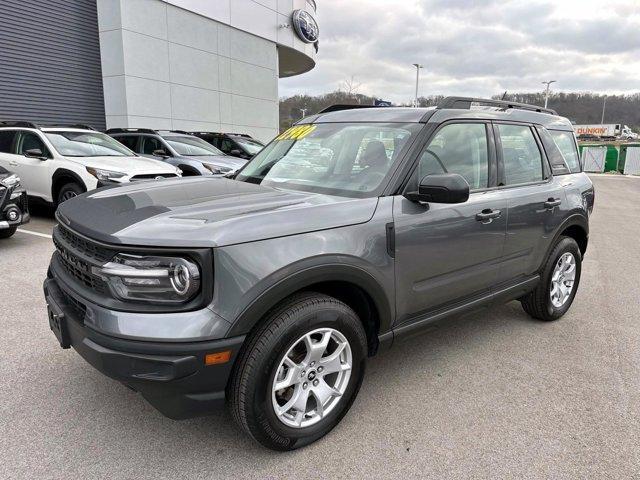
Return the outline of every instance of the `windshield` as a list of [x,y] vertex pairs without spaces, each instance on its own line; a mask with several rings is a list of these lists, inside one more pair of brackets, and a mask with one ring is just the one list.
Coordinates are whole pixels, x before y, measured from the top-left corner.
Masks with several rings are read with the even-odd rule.
[[60,155],[71,157],[87,157],[110,156],[135,156],[135,154],[119,142],[108,135],[99,132],[71,131],[56,131],[52,132],[45,132],[45,135],[53,145]]
[[225,154],[207,142],[199,138],[191,136],[164,136],[165,141],[180,155],[189,156],[204,156],[225,155]]
[[265,145],[253,139],[249,139],[245,137],[238,137],[234,136],[233,138],[245,151],[251,155],[257,154]]
[[421,128],[421,124],[375,123],[330,123],[324,124],[301,125],[291,128],[277,137],[249,162],[239,174],[237,180],[282,188],[356,197],[374,196],[408,139]]

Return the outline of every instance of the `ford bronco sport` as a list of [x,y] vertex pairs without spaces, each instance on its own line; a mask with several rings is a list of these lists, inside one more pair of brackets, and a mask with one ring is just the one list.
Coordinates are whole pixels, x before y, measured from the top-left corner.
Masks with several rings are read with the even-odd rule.
[[591,181],[582,171],[571,123],[553,111],[529,105],[456,97],[431,108],[335,108],[307,118],[277,137],[232,179],[204,177],[159,181],[150,186],[131,185],[85,193],[59,207],[53,238],[56,246],[44,286],[50,326],[63,348],[72,347],[98,370],[136,390],[165,415],[176,419],[207,413],[227,402],[240,428],[270,449],[291,450],[313,442],[329,432],[350,409],[363,380],[367,358],[446,317],[492,303],[519,300],[527,314],[544,321],[556,320],[567,312],[577,291],[588,238],[588,220],[595,199]]

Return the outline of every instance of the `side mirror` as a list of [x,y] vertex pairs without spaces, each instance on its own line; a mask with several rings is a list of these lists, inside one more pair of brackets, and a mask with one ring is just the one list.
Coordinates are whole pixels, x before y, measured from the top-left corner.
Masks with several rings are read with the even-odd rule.
[[453,204],[466,202],[469,197],[469,185],[462,175],[454,173],[448,173],[444,174],[431,174],[424,177],[420,182],[418,192],[413,192],[406,195],[411,201]]
[[158,150],[154,150],[152,154],[154,156],[162,157],[164,158],[169,157],[168,153],[165,150],[161,149],[156,149]]
[[234,149],[229,152],[230,155],[238,157],[243,156],[243,152],[241,150],[237,149]]
[[33,148],[35,149],[29,149],[25,151],[24,152],[24,156],[28,157],[29,158],[38,158],[43,160],[47,160],[41,149],[37,148]]

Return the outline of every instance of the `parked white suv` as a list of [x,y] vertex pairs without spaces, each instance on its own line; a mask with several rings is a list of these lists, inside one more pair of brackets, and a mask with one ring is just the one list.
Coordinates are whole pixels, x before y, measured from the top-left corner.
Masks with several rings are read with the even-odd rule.
[[79,194],[102,186],[140,180],[176,177],[182,175],[179,169],[164,162],[138,156],[119,142],[107,135],[85,126],[57,127],[40,127],[28,122],[0,122],[0,166],[18,174],[29,196],[36,197],[56,205]]

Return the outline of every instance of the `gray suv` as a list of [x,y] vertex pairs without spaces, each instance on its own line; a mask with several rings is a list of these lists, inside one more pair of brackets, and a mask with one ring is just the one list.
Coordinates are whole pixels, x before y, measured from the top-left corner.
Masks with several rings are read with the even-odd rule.
[[227,155],[209,143],[187,132],[179,130],[159,131],[142,128],[112,128],[105,132],[139,155],[164,161],[181,169],[183,176],[220,175],[232,174],[246,164],[247,160]]
[[529,105],[457,97],[445,99],[438,107],[420,109],[335,107],[305,119],[275,138],[232,179],[214,177],[162,180],[145,190],[133,185],[86,193],[59,206],[53,237],[56,247],[44,286],[50,326],[63,348],[72,347],[98,370],[140,392],[154,407],[173,419],[205,414],[227,403],[240,427],[265,447],[288,451],[308,444],[327,434],[350,409],[363,380],[367,358],[446,318],[493,303],[519,300],[527,313],[542,321],[555,321],[567,312],[577,291],[588,238],[588,220],[594,204],[594,186],[581,167],[571,123],[553,111]]

